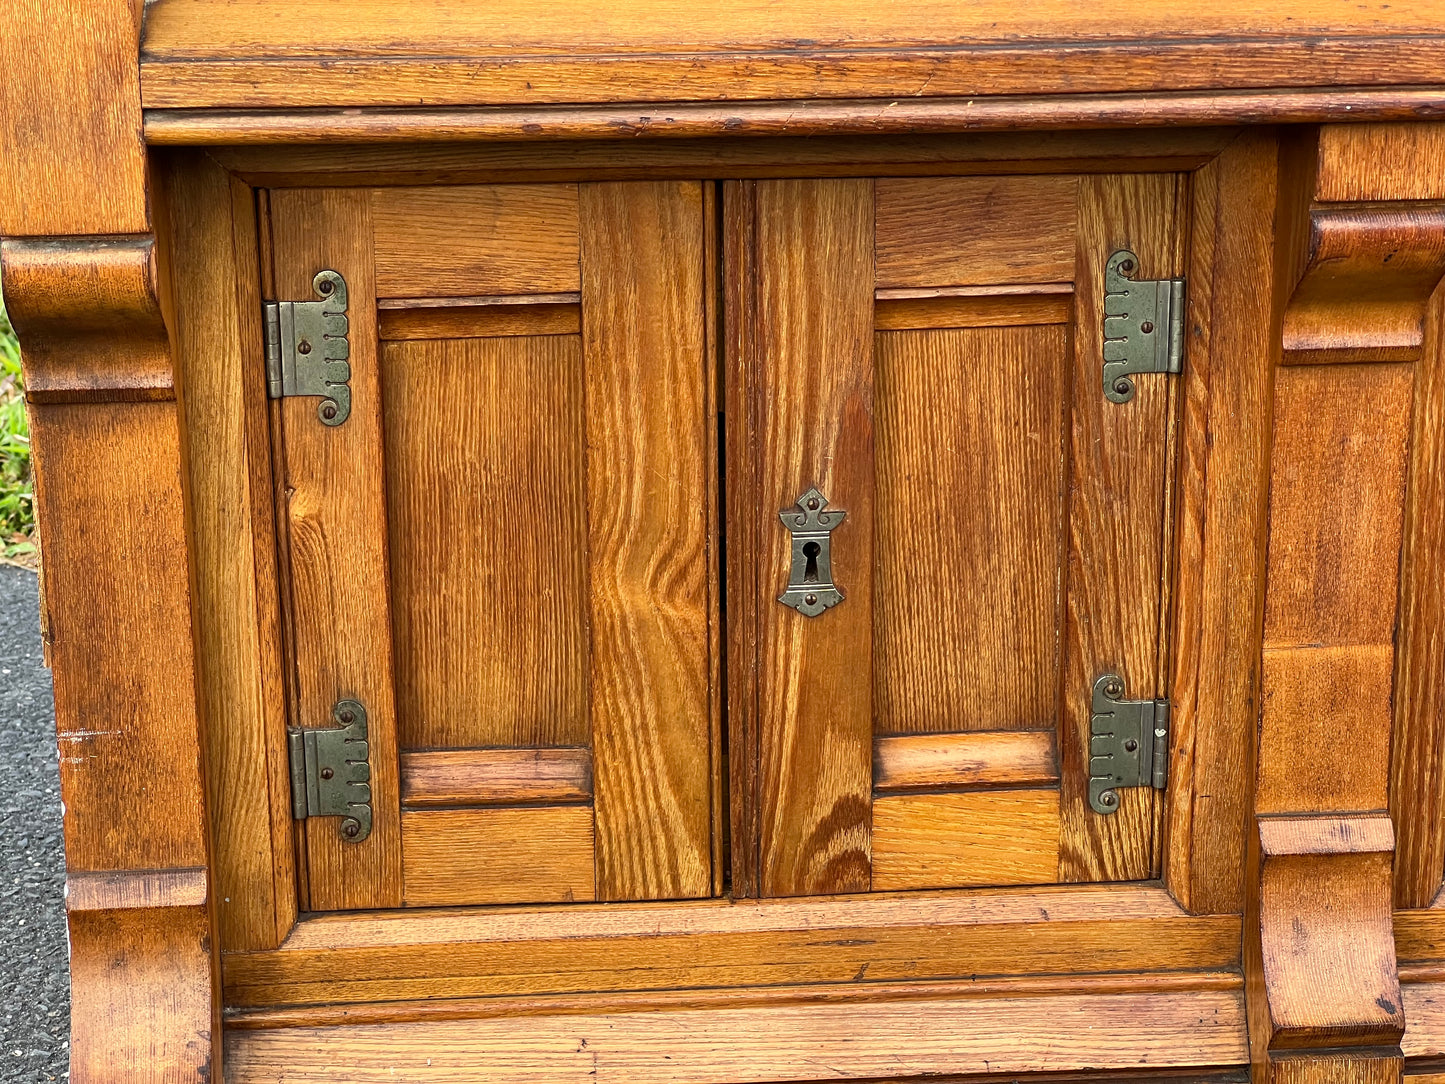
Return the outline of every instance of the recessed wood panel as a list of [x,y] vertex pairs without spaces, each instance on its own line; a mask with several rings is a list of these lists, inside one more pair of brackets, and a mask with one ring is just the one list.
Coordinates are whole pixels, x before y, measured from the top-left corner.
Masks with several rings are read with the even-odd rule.
[[402,813],[403,901],[406,906],[574,902],[594,899],[593,816],[591,806],[553,806],[547,807],[412,811]]
[[1038,326],[879,333],[876,337],[875,402],[877,429],[875,558],[874,719],[879,734],[1051,727],[1056,717],[1063,558],[1067,327]]
[[581,349],[576,336],[392,342],[383,345],[383,375],[399,729],[403,748],[588,745],[587,547]]
[[561,292],[579,290],[577,186],[569,184],[535,185],[506,185],[379,188],[371,192],[378,298],[408,298]]
[[1058,789],[890,795],[876,797],[873,804],[873,887],[875,891],[910,889],[1053,883],[1058,877],[1060,817]]
[[1072,285],[1057,282],[1037,289],[1027,286],[997,287],[903,288],[876,291],[874,312],[875,328],[880,331],[932,328],[1003,327],[1069,323],[1072,315]]
[[1067,282],[1074,280],[1078,178],[1070,176],[981,177],[880,179],[877,183],[876,236],[877,286],[884,288]]
[[434,339],[505,336],[530,336],[554,334],[579,334],[581,329],[580,295],[573,293],[441,299],[398,300],[379,306],[379,336],[383,340]]

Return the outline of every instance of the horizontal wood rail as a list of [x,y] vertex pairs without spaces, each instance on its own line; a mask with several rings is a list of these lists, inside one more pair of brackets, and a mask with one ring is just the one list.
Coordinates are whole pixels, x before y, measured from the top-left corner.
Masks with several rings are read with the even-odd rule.
[[921,134],[1087,125],[1094,128],[1126,128],[1144,124],[1184,125],[1314,123],[1332,120],[1422,120],[1445,116],[1445,92],[1435,88],[1390,87],[1259,92],[1021,96],[921,99],[822,100],[589,106],[452,108],[292,109],[288,110],[152,108],[144,112],[144,136],[151,145],[252,145],[311,143],[588,140],[651,137],[693,138],[726,135],[800,135]]

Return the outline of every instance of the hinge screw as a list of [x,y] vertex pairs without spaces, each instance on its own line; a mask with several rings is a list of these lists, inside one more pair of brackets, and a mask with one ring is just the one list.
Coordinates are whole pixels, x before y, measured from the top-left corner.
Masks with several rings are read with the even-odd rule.
[[1117,798],[1115,794],[1111,791],[1101,794],[1100,799],[1101,803],[1110,808],[1116,804]]
[[1137,750],[1137,742],[1131,739],[1125,742],[1124,745],[1125,750],[1132,753]]
[[1117,682],[1110,682],[1105,689],[1106,694],[1112,698],[1116,698],[1120,696],[1123,690],[1121,684]]
[[336,405],[329,403],[322,405],[321,412],[322,416],[328,420],[332,419],[336,416],[337,410]]
[[321,769],[320,774],[322,779],[328,780],[334,777],[334,772],[332,768],[327,767]]
[[344,834],[349,838],[357,835],[359,831],[359,825],[354,822],[349,822],[344,825],[343,830]]
[[297,345],[297,352],[303,355],[308,355],[311,351],[311,344],[306,340],[301,340]]
[[1140,327],[1141,332],[1145,334],[1153,333],[1154,327],[1152,321],[1143,321]]
[[339,714],[340,721],[348,724],[354,720],[354,714],[352,710],[348,709],[344,709]]

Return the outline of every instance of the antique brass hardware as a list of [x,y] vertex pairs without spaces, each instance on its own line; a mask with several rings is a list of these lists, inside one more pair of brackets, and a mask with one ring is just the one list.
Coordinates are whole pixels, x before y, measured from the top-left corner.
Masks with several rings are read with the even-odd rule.
[[1103,388],[1106,398],[1115,403],[1126,403],[1135,396],[1135,384],[1131,377],[1140,373],[1180,373],[1182,368],[1185,283],[1183,279],[1139,280],[1128,277],[1138,271],[1139,261],[1135,254],[1127,249],[1112,253],[1106,265],[1103,328]]
[[322,816],[341,816],[340,833],[348,842],[361,842],[371,834],[372,813],[366,709],[359,701],[344,698],[332,708],[332,718],[339,726],[335,728],[295,729],[288,731],[293,812],[295,819]]
[[345,278],[335,270],[318,271],[313,280],[313,289],[321,300],[264,302],[268,391],[271,398],[294,396],[322,396],[317,415],[328,426],[340,426],[350,414],[351,403],[347,306],[348,294]]
[[844,519],[847,513],[842,510],[825,511],[828,501],[815,486],[798,498],[795,509],[782,510],[779,515],[783,525],[790,531],[792,539],[791,571],[787,588],[777,600],[807,617],[816,617],[827,609],[844,601],[845,596],[832,581],[830,546],[831,533]]
[[1135,701],[1123,700],[1125,689],[1123,678],[1112,672],[1098,677],[1093,684],[1090,750],[1089,803],[1094,812],[1106,815],[1115,812],[1119,805],[1118,788],[1148,786],[1163,790],[1167,782],[1170,704],[1167,699]]

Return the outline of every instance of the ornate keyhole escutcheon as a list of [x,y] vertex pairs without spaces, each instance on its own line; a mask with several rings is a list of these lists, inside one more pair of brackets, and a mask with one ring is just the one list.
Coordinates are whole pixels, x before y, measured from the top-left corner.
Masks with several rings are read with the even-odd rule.
[[826,510],[827,498],[814,486],[798,498],[795,508],[780,511],[780,519],[791,534],[792,543],[791,566],[788,585],[778,601],[807,617],[817,617],[826,610],[844,601],[845,596],[833,581],[830,550],[831,532],[842,523],[847,513],[843,510]]

